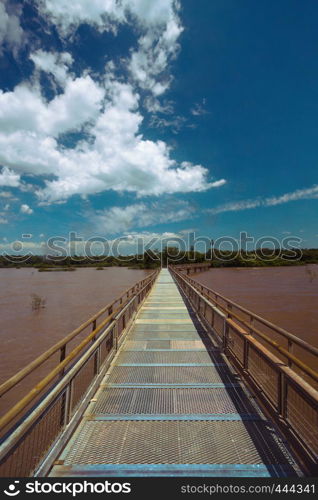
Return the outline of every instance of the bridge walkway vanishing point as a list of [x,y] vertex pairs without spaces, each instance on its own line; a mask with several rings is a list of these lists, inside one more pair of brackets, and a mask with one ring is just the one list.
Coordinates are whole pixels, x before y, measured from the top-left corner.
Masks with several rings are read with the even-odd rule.
[[301,476],[302,472],[295,462],[286,444],[273,424],[267,420],[252,396],[229,365],[217,345],[213,345],[207,333],[173,280],[169,270],[162,269],[154,285],[138,313],[126,337],[75,431],[50,472],[51,477],[72,476],[223,476],[266,477]]

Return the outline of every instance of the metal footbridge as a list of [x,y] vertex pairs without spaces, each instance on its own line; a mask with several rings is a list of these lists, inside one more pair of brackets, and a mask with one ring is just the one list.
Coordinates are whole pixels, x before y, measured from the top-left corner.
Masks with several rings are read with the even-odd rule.
[[[235,311],[230,317],[220,303],[218,307],[186,276],[177,270],[161,269],[125,295],[117,308],[113,304],[103,311],[108,316],[98,325],[93,317],[93,330],[80,344],[88,340],[70,360],[63,345],[58,345],[55,352],[64,352],[55,371],[55,377],[45,381],[36,403],[17,421],[4,436],[0,451],[2,459],[0,475],[71,476],[164,476],[269,477],[303,476],[314,472],[317,462],[317,391],[295,371],[256,340],[253,334],[244,330],[242,323],[235,322]],[[0,394],[5,394],[25,373],[19,375],[0,388]],[[14,412],[2,418],[4,427],[22,410],[17,404]]]

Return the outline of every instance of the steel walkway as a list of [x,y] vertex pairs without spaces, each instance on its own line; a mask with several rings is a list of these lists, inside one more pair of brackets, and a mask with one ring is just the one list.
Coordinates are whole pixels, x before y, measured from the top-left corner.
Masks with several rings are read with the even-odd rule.
[[215,476],[276,477],[302,475],[277,431],[266,419],[250,394],[242,384],[217,347],[213,347],[211,341],[180,293],[168,270],[163,269],[137,316],[125,340],[95,396],[91,401],[80,424],[52,469],[50,476]]

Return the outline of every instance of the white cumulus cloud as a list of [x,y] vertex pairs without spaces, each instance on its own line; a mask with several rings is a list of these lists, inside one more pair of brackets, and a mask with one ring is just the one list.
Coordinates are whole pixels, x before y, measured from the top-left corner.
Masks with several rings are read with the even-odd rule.
[[31,215],[33,213],[33,209],[32,209],[26,204],[22,204],[20,208],[20,212],[24,214]]
[[65,86],[69,72],[69,67],[73,62],[73,58],[71,54],[67,52],[60,53],[43,51],[44,50],[38,50],[31,54],[30,58],[36,66],[37,70],[41,70],[50,74],[53,75],[56,80],[60,85]]
[[[0,92],[0,162],[19,173],[45,176],[54,175],[54,180],[46,181],[46,187],[37,191],[41,201],[58,201],[76,194],[87,195],[109,190],[135,192],[139,196],[181,192],[202,191],[217,186],[225,181],[208,182],[208,170],[202,166],[184,162],[178,165],[171,157],[171,151],[165,142],[146,140],[139,131],[143,118],[138,109],[139,97],[130,84],[121,83],[108,76],[103,88],[88,75],[73,80],[69,78],[63,92],[49,102],[45,101],[38,88],[31,89],[27,84],[18,85],[12,92]],[[80,130],[85,126],[89,134],[89,139],[80,141],[75,148],[64,148],[57,142],[61,134],[71,131]]]
[[91,216],[91,220],[95,224],[97,231],[113,234],[121,233],[133,228],[146,227],[164,223],[171,223],[186,220],[192,218],[195,214],[195,209],[189,202],[181,201],[154,202],[152,203],[138,203],[123,207],[113,207],[99,211]]
[[12,13],[10,10],[10,4],[6,0],[2,0],[0,4],[0,56],[2,52],[5,45],[12,50],[15,55],[20,47],[23,39],[23,31],[21,27],[18,12],[19,11],[15,12],[12,6]]
[[99,113],[101,106],[101,102],[104,96],[104,92],[99,85],[95,83],[89,75],[83,77],[68,80],[65,88],[64,93],[57,95],[51,102],[46,102],[38,87],[34,88],[25,83],[18,85],[12,92],[6,92],[0,91],[0,130],[2,137],[6,133],[16,133],[23,130],[29,133],[34,138],[36,133],[38,137],[52,136],[56,137],[60,134],[72,130],[76,130],[89,121],[96,119]]
[[3,186],[10,187],[18,187],[20,183],[20,176],[5,166],[0,172],[0,186],[3,187]]
[[101,31],[116,31],[121,24],[126,23],[136,26],[141,33],[138,42],[138,49],[132,51],[128,62],[128,66],[133,78],[141,88],[151,91],[154,96],[158,96],[164,93],[170,85],[171,78],[165,73],[169,63],[177,54],[179,46],[178,39],[183,30],[178,14],[180,3],[176,0],[123,0],[119,2],[115,0],[79,0],[71,3],[67,0],[38,0],[41,11],[52,21],[56,24],[63,37],[83,23],[91,24]]
[[131,15],[141,25],[165,25],[174,16],[179,4],[176,0],[92,0],[78,0],[74,3],[67,0],[37,0],[41,12],[49,17],[55,23],[62,34],[66,34],[72,31],[81,24],[85,23],[93,25],[102,31],[112,30],[113,32],[117,26],[122,23],[132,22]]

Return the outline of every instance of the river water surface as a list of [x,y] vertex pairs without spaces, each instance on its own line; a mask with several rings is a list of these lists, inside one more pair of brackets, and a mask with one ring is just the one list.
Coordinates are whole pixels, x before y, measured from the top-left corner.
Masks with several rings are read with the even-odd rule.
[[307,265],[309,266],[254,268],[225,268],[213,269],[200,273],[191,275],[192,278],[252,311],[301,338],[313,345],[318,347],[318,265]]

